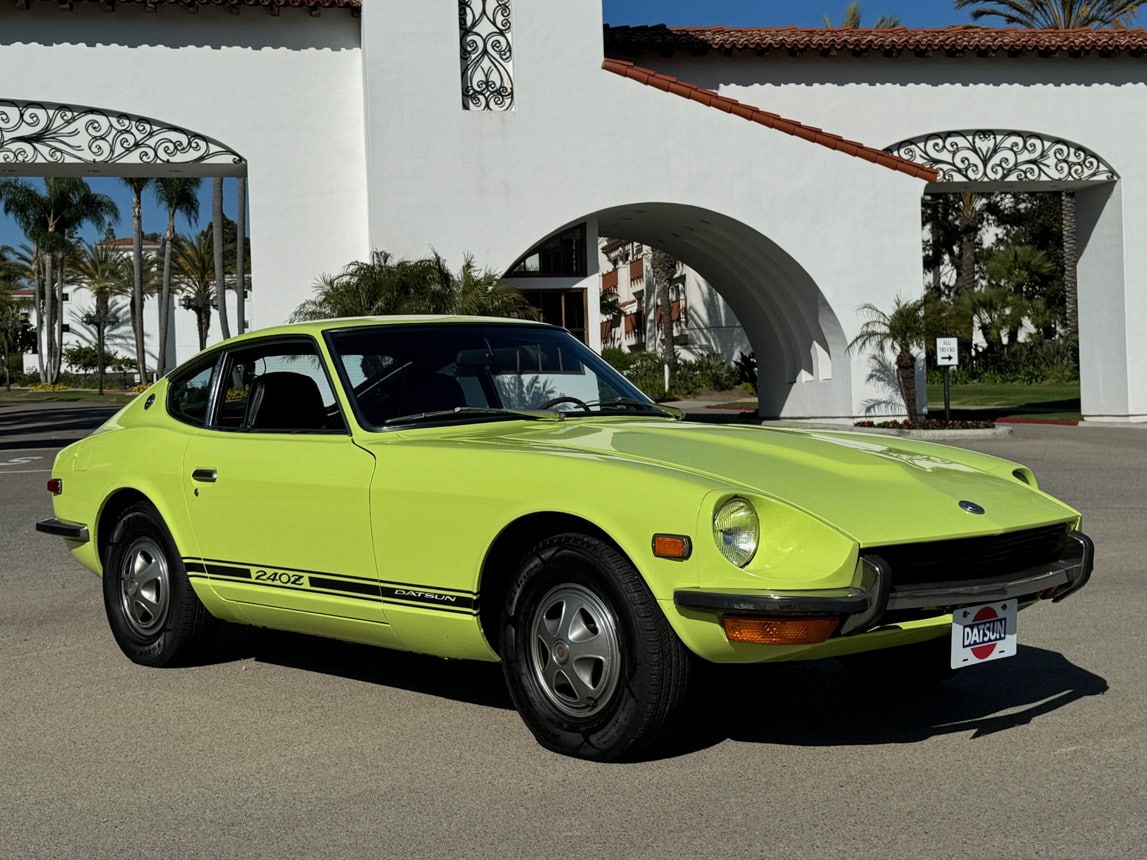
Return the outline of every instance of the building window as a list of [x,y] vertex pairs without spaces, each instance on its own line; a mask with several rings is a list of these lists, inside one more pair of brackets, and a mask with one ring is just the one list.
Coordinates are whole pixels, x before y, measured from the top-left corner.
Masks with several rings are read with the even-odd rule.
[[506,277],[523,276],[573,276],[584,277],[587,273],[586,240],[586,225],[582,223],[538,245],[515,263],[507,273]]
[[511,32],[511,0],[458,0],[461,49],[461,84],[463,109],[479,111],[507,111],[513,109],[513,66]]
[[588,345],[586,323],[586,291],[583,289],[527,290],[520,291],[531,306],[539,310],[542,321],[565,328],[580,340]]

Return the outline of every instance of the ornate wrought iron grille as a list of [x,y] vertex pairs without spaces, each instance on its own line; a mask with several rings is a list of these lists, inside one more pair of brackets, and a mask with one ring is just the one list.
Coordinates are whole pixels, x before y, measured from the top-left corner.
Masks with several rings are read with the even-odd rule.
[[459,0],[459,21],[461,40],[462,103],[465,110],[505,111],[513,108],[513,73],[511,31],[511,0]]
[[1001,130],[973,130],[936,133],[907,140],[888,148],[886,152],[938,169],[940,182],[961,182],[1104,181],[1118,178],[1116,172],[1097,155],[1073,143],[1026,132]]
[[[210,139],[177,127],[163,125],[146,118],[123,113],[109,113],[99,109],[39,102],[0,100],[0,165],[29,164],[109,164],[148,165],[216,163],[222,165],[242,165],[245,161],[233,151]],[[225,170],[239,175],[241,170]]]

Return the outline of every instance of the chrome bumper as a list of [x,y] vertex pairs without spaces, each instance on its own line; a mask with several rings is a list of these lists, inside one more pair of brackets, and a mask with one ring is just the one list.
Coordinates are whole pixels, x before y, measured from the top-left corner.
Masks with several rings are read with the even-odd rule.
[[862,554],[856,580],[850,588],[800,591],[720,590],[678,589],[673,595],[677,607],[722,612],[783,616],[796,615],[842,615],[840,635],[861,632],[878,626],[887,614],[901,610],[931,610],[939,614],[946,614],[960,607],[1016,598],[1021,602],[1048,599],[1058,602],[1082,588],[1090,578],[1094,563],[1094,543],[1081,531],[1067,534],[1068,545],[1061,558],[1048,564],[988,579],[895,586],[889,565],[879,556]]
[[54,517],[37,522],[35,527],[37,531],[51,535],[63,537],[69,540],[87,542],[90,538],[88,527],[84,524],[68,522]]

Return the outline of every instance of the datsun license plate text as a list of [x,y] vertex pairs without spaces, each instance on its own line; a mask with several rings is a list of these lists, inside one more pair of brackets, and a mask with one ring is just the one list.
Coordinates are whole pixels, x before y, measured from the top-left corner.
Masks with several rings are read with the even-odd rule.
[[951,667],[955,669],[1012,656],[1016,654],[1018,601],[1015,599],[959,609],[953,613],[953,621],[951,643]]

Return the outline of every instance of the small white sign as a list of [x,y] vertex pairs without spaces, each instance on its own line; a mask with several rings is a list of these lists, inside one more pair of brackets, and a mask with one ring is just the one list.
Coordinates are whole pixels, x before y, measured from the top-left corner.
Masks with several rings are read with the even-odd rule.
[[952,337],[936,338],[936,344],[937,366],[958,366],[957,338]]

